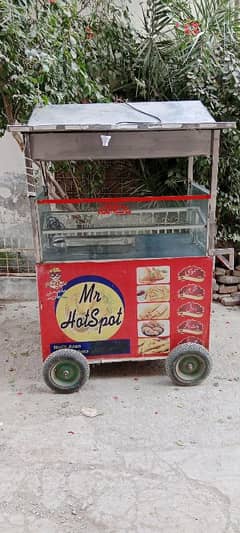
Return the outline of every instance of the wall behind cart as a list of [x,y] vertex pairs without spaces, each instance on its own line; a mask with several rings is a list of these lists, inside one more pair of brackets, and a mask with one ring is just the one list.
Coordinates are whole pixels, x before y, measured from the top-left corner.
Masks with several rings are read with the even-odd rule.
[[11,134],[6,133],[0,141],[0,248],[33,248],[29,208],[26,192],[26,184],[24,162],[23,154]]

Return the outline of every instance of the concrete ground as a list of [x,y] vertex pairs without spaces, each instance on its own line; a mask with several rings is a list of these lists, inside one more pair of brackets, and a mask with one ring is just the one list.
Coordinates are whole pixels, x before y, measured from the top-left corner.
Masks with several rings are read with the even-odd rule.
[[[51,392],[42,381],[37,308],[36,303],[2,304],[0,311],[1,361],[0,384],[0,533],[102,533],[240,533],[240,342],[239,337],[240,309],[227,309],[214,304],[212,326],[212,353],[214,357],[214,371],[202,386],[183,388],[173,386],[165,375],[162,366],[156,363],[109,365],[93,370],[91,379],[81,392],[70,395],[58,395]],[[85,417],[80,410],[84,408],[96,408],[99,415],[94,418]]]

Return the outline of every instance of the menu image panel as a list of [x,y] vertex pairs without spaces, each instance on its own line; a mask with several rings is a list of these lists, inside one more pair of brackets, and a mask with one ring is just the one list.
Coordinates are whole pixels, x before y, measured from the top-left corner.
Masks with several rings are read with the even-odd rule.
[[137,268],[136,274],[137,282],[137,318],[138,354],[148,356],[168,353],[170,349],[170,266],[155,265]]
[[138,354],[144,356],[159,355],[163,355],[169,352],[170,350],[170,338],[161,339],[153,338],[139,338],[138,341]]
[[170,304],[169,302],[165,302],[159,303],[155,302],[157,303],[146,303],[138,304],[137,307],[137,316],[138,320],[170,319]]
[[170,267],[168,266],[149,266],[145,267],[142,267],[137,269],[137,283],[140,284],[152,284],[169,283],[170,281]]
[[198,285],[194,284],[187,284],[189,285],[185,285],[178,291],[178,295],[180,299],[194,300],[199,301],[203,300],[205,295],[205,291],[204,288]]
[[209,326],[210,314],[211,292],[212,263],[208,258],[196,259],[190,264],[186,264],[178,269],[174,268],[173,277],[173,283],[175,287],[173,299],[174,301],[174,326],[172,330],[171,341],[171,349],[178,344],[190,342],[201,344],[208,347],[209,337]]
[[159,355],[166,356],[176,346],[183,343],[192,342],[208,347],[209,341],[209,329],[211,294],[212,262],[211,258],[178,258],[165,263],[143,266],[136,268],[137,332],[137,353],[141,356]]
[[156,337],[169,336],[170,333],[169,328],[169,321],[167,320],[163,321],[159,320],[150,320],[148,321],[138,321],[138,337]]
[[170,300],[170,286],[168,285],[159,285],[156,284],[152,285],[138,285],[137,288],[137,301],[140,302],[166,302]]
[[201,268],[195,265],[191,265],[182,269],[178,274],[178,279],[181,280],[194,282],[199,283],[204,282],[206,276],[206,272]]
[[202,318],[204,315],[205,308],[201,305],[198,303],[188,301],[179,307],[177,311],[178,316],[184,317],[197,318]]
[[178,332],[183,333],[195,335],[202,335],[204,327],[202,323],[198,321],[189,319],[179,324],[178,328]]

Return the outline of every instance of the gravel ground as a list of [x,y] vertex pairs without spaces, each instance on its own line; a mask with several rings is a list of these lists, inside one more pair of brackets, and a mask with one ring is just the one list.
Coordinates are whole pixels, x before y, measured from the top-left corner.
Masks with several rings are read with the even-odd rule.
[[[88,532],[127,533],[240,533],[240,342],[239,335],[240,309],[227,309],[214,304],[212,319],[212,352],[214,359],[214,368],[211,375],[200,387],[182,388],[172,385],[165,375],[162,365],[155,363],[131,363],[106,365],[93,369],[91,379],[81,392],[70,395],[57,395],[50,391],[42,381],[37,307],[35,302],[4,304],[0,306],[1,367],[0,382],[0,533],[75,533]],[[82,414],[83,407],[96,409],[99,416],[88,418]]]

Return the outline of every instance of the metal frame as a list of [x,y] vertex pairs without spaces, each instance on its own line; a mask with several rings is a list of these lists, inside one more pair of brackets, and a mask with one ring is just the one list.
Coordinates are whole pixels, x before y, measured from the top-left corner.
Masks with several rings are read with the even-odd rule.
[[[218,165],[219,157],[220,130],[211,131],[210,137],[208,132],[203,130],[200,144],[202,145],[202,140],[207,133],[204,141],[206,150],[205,155],[212,155],[211,191],[211,197],[209,203],[208,230],[208,251],[209,255],[214,255],[214,245],[216,234],[216,223],[215,218],[217,190]],[[35,199],[35,194],[33,191],[33,172],[32,163],[34,159],[32,153],[31,132],[24,135],[26,140],[25,147],[25,155],[27,171],[27,176],[28,194],[30,202],[30,206],[36,261],[40,262],[40,231]],[[188,191],[190,195],[194,176],[193,170],[194,156],[188,155]],[[51,151],[51,143],[55,144],[56,140],[55,135],[61,136],[61,144],[65,142],[65,138],[72,133],[61,133],[53,134],[45,133],[46,137],[48,138],[49,148]],[[176,153],[176,137],[173,130],[173,138],[171,142],[171,133],[168,131],[167,140],[167,144],[171,143],[171,156]],[[169,148],[165,149],[161,147],[157,152],[157,156],[165,157],[169,157]],[[178,132],[177,145],[181,135],[183,144],[186,145],[187,140],[184,131]],[[192,152],[192,145],[185,148],[184,155],[180,152],[177,154],[183,156],[187,153]],[[145,131],[144,137],[151,135],[152,132]],[[75,136],[82,135],[86,135],[83,133],[74,133]],[[127,149],[127,153],[123,153],[129,157],[129,152]],[[161,132],[161,135],[164,135],[166,140],[165,132]],[[59,153],[63,150],[60,145]],[[91,142],[88,149],[92,149]],[[158,142],[160,144],[161,138],[160,136]],[[40,134],[33,134],[37,137]],[[151,148],[148,143],[148,150]],[[75,159],[79,158],[75,154]],[[156,136],[159,133],[154,132]],[[131,134],[136,136],[132,131]],[[200,154],[194,153],[195,156]],[[193,132],[189,132],[192,136]]]
[[33,167],[33,163],[31,151],[30,146],[30,140],[29,135],[24,135],[25,157],[26,174],[27,182],[27,193],[29,200],[31,220],[32,225],[33,237],[33,241],[35,253],[36,263],[40,262],[41,253],[40,250],[41,245],[40,234],[40,227],[38,218],[38,214],[36,202],[36,193],[34,179]]
[[193,156],[189,156],[188,159],[188,195],[190,195],[192,194],[193,176],[193,172],[194,158]]
[[[230,270],[234,270],[234,249],[232,248],[224,248],[226,249],[220,248],[215,248],[212,253],[213,257],[218,259],[224,266],[226,268]],[[228,256],[228,259],[225,257]]]
[[216,224],[216,205],[217,197],[218,175],[219,154],[220,144],[220,130],[215,130],[212,134],[212,161],[211,184],[211,196],[209,204],[209,222],[208,226],[209,230],[209,247],[208,249],[209,255],[213,255],[213,251],[215,246],[215,240],[217,231]]
[[113,358],[115,359],[109,358],[100,358],[96,360],[89,357],[88,360],[89,365],[100,365],[104,363],[116,363],[134,361],[134,362],[159,361],[167,359],[167,358],[169,354],[165,354],[167,355],[144,356],[120,358]]
[[145,131],[154,130],[171,131],[202,130],[227,129],[236,127],[236,122],[214,122],[194,123],[171,123],[171,125],[163,123],[148,125],[150,124],[142,125],[141,123],[128,125],[113,125],[109,123],[105,125],[97,124],[87,126],[78,124],[51,126],[53,125],[31,126],[23,124],[21,125],[17,124],[8,126],[8,130],[14,132],[29,133],[44,132],[48,133],[53,131],[62,132],[80,131],[78,132],[103,131],[105,133],[111,130],[120,132],[133,131]]

